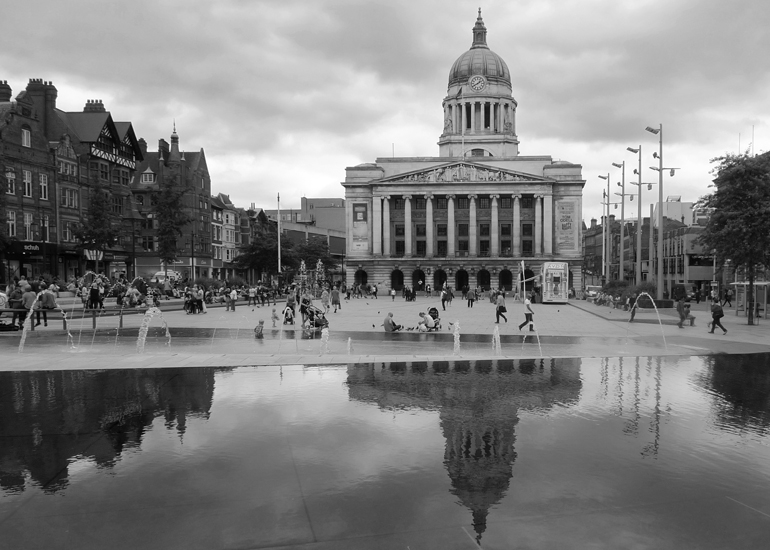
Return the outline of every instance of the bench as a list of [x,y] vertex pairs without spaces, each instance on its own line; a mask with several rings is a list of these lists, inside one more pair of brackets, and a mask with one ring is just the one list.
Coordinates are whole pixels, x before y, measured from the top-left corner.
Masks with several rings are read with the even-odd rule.
[[[0,310],[0,314],[7,313],[12,313],[27,314],[27,318],[36,316],[36,312],[41,311],[45,311],[48,317],[49,315],[57,313],[61,314],[63,325],[63,330],[67,330],[67,322],[66,313],[60,308],[41,310],[43,309],[35,309],[30,315],[30,310],[23,308],[4,308]],[[35,324],[34,319],[32,319],[30,328],[33,332],[35,329]]]

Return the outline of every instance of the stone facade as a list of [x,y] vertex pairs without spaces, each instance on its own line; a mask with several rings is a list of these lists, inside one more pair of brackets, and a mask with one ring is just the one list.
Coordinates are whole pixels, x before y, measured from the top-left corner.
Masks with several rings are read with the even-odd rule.
[[439,157],[385,158],[346,169],[345,192],[347,256],[346,277],[348,282],[375,283],[399,290],[405,286],[421,290],[428,284],[437,289],[446,283],[459,290],[462,286],[511,289],[522,273],[527,279],[539,273],[544,262],[561,260],[570,264],[570,287],[581,288],[582,254],[581,226],[583,181],[579,164],[554,160],[549,156],[519,156],[515,119],[517,103],[512,96],[510,74],[504,61],[486,46],[486,30],[480,14],[473,29],[473,46],[452,65],[444,105],[444,127],[439,142]]

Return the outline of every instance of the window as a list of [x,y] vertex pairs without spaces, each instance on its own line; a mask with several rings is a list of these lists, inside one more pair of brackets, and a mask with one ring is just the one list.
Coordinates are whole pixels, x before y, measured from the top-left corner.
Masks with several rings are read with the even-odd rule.
[[425,237],[426,235],[426,225],[424,224],[417,224],[415,227],[417,237]]
[[63,226],[62,239],[65,242],[70,242],[74,241],[74,231],[73,222],[69,221],[65,221]]
[[6,231],[9,237],[16,237],[16,212],[11,210],[7,211]]
[[393,209],[396,210],[404,210],[404,199],[402,198],[396,198],[394,199],[393,200]]
[[141,183],[146,184],[151,184],[155,182],[155,174],[146,172],[142,174],[141,179]]
[[487,238],[490,234],[490,225],[488,224],[481,224],[479,228],[480,230],[479,232],[480,236],[487,236]]
[[526,223],[522,225],[522,235],[525,236],[532,236],[533,234],[533,225],[531,224]]
[[129,172],[125,170],[120,170],[120,181],[121,185],[128,187],[129,185],[130,180],[129,176]]
[[7,186],[6,193],[14,195],[16,194],[15,173],[10,168],[6,168],[6,172]]
[[465,210],[469,209],[470,201],[468,197],[464,197],[462,198],[458,198],[457,201],[457,208],[461,210]]
[[425,210],[426,208],[426,199],[424,198],[418,198],[414,200],[415,204],[415,210]]
[[488,240],[481,240],[479,244],[480,245],[480,249],[479,250],[480,256],[485,256],[485,257],[490,255],[490,241]]
[[468,237],[469,233],[469,228],[468,224],[458,224],[458,236],[463,237]]
[[31,147],[31,133],[30,129],[25,127],[26,128],[22,128],[21,132],[22,144],[23,147]]
[[437,255],[440,257],[446,257],[447,255],[447,241],[438,241],[437,244]]
[[395,255],[399,257],[404,256],[405,252],[405,244],[403,240],[397,240],[395,243]]
[[490,209],[491,207],[490,202],[490,198],[488,197],[482,197],[478,199],[478,208],[481,209]]
[[43,241],[48,242],[50,239],[50,235],[49,216],[44,214],[41,218],[41,237]]
[[109,181],[109,174],[110,170],[108,165],[104,163],[98,163],[99,175],[100,179],[104,181]]
[[40,200],[49,200],[48,187],[48,176],[44,174],[39,174]]
[[396,225],[395,228],[395,235],[398,236],[402,236],[402,238],[405,234],[405,226],[403,225]]
[[138,194],[134,196],[137,205],[144,205],[144,195]]
[[532,240],[523,240],[522,243],[522,250],[523,254],[527,255],[531,255],[532,253],[533,247]]
[[509,224],[503,224],[500,226],[501,230],[500,232],[501,236],[510,236],[511,234],[511,225]]
[[156,246],[155,237],[149,236],[142,236],[142,249],[147,252],[156,250]]
[[500,204],[502,209],[508,209],[512,208],[512,199],[509,197],[504,197],[500,199]]
[[23,175],[24,195],[26,197],[32,197],[32,172],[27,170],[22,170]]
[[25,236],[24,238],[28,241],[33,240],[32,225],[33,217],[31,213],[24,213],[23,221],[24,223]]
[[529,209],[533,208],[533,197],[522,197],[521,200],[521,208],[524,209]]
[[420,257],[424,257],[426,254],[426,241],[420,240],[416,242],[416,255]]
[[462,252],[467,252],[469,249],[469,245],[467,240],[462,240],[458,241],[458,250]]
[[122,215],[124,207],[124,198],[120,196],[112,196],[112,212],[115,214]]
[[512,255],[511,240],[502,240],[501,243],[501,255],[504,256],[510,256]]
[[437,227],[437,236],[442,237],[446,237],[447,235],[447,224],[438,224]]
[[447,200],[446,196],[441,198],[437,198],[436,201],[436,209],[441,210],[446,210],[447,208]]

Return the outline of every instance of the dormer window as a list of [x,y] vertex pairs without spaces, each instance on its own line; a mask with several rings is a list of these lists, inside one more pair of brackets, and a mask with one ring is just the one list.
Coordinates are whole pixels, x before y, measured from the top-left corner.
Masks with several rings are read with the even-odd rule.
[[146,172],[141,175],[141,183],[146,184],[150,184],[155,183],[155,174],[149,171]]
[[25,127],[21,129],[22,146],[25,147],[31,147],[31,132],[29,128]]

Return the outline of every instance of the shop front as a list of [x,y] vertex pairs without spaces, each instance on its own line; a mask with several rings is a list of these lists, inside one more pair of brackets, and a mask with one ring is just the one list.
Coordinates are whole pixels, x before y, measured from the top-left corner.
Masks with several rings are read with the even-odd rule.
[[21,241],[13,240],[10,244],[3,258],[2,277],[6,283],[14,279],[23,276],[30,280],[36,279],[42,275],[46,275],[50,277],[57,275],[55,260],[57,253],[57,245],[53,243],[34,241]]

